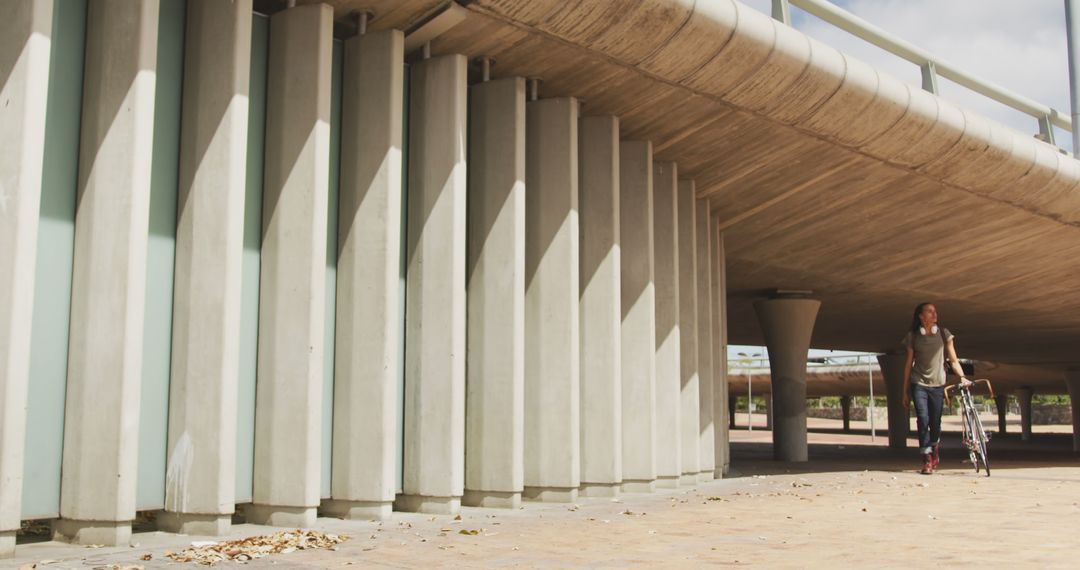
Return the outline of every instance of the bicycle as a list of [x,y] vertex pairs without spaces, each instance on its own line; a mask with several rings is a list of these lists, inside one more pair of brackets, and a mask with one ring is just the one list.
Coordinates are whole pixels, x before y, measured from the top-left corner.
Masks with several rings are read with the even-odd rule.
[[[944,391],[946,403],[950,405],[949,395],[951,390],[958,390],[963,424],[962,443],[968,451],[970,459],[977,474],[980,470],[980,460],[987,476],[990,476],[990,468],[988,460],[987,447],[990,436],[983,427],[981,420],[977,411],[971,394],[970,387],[958,384],[947,386]],[[985,383],[989,391],[991,397],[995,396],[989,379],[979,379],[973,381],[972,385],[979,383]]]

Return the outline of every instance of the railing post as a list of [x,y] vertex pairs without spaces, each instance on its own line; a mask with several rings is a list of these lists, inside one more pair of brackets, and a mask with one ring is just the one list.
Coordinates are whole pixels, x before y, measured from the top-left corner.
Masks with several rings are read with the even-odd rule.
[[921,65],[922,83],[922,89],[936,95],[939,93],[937,74],[936,68],[934,62],[928,61]]
[[1050,115],[1044,115],[1038,118],[1039,131],[1040,139],[1052,145],[1056,145],[1054,133]]
[[790,10],[789,0],[772,0],[772,18],[787,25],[791,25]]

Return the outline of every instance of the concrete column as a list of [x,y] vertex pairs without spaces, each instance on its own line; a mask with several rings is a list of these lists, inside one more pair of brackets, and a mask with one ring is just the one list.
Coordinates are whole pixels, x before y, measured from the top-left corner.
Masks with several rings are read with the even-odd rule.
[[840,396],[840,401],[842,414],[843,432],[848,434],[850,431],[850,416],[852,397],[848,395]]
[[580,480],[580,394],[578,168],[578,101],[572,98],[554,98],[526,103],[526,257],[525,331],[525,496],[532,499],[563,502],[576,501]]
[[713,474],[718,479],[728,472],[730,465],[730,443],[729,430],[735,427],[735,399],[730,395],[728,381],[728,362],[727,357],[728,345],[726,279],[726,263],[723,234],[719,230],[717,219],[711,215],[710,240],[712,246],[712,265],[713,325],[713,368],[714,374],[713,385],[714,396],[713,409],[716,429],[715,440],[716,467]]
[[774,425],[774,407],[773,394],[769,393],[762,396],[765,402],[766,410],[765,408],[766,422],[765,429],[769,431],[773,431]]
[[217,535],[229,532],[235,502],[236,418],[239,360],[241,267],[247,151],[248,97],[251,39],[251,0],[223,3],[212,0],[188,0],[182,114],[186,126],[181,130],[170,395],[165,510],[158,518],[159,529],[186,534]]
[[[1080,370],[1070,369],[1065,371],[1065,377],[1067,389],[1070,396],[1073,430],[1073,452],[1080,452]],[[1030,421],[1028,423],[1030,432]]]
[[36,250],[41,189],[53,8],[53,0],[33,0],[7,3],[0,7],[0,71],[3,83],[0,87],[0,124],[5,125],[0,131],[0,558],[14,555],[15,535],[20,526],[23,466]]
[[395,506],[398,510],[450,514],[458,513],[464,488],[466,295],[465,290],[466,244],[467,59],[461,55],[450,55],[417,62],[411,67],[409,120],[410,130],[407,212],[407,266],[405,352],[404,467],[403,494],[398,496]]
[[1030,441],[1032,434],[1032,404],[1033,390],[1029,387],[1024,387],[1016,390],[1015,394],[1019,405],[1021,417],[1021,441]]
[[54,524],[55,538],[84,544],[127,545],[135,509],[142,346],[157,45],[158,1],[133,3],[122,0],[105,0],[88,5],[75,239],[61,488],[60,520]]
[[768,349],[772,382],[772,388],[769,413],[773,418],[773,445],[774,459],[799,462],[807,460],[806,405],[806,358],[820,301],[801,298],[775,298],[755,302],[754,306]]
[[341,162],[340,167],[333,427],[331,473],[331,500],[322,502],[326,514],[353,519],[382,519],[390,515],[397,487],[398,435],[399,425],[398,402],[400,319],[400,280],[404,58],[404,34],[394,29],[354,36],[345,42],[342,74]]
[[520,505],[524,476],[524,365],[525,227],[525,84],[521,77],[482,82],[470,88],[470,124],[468,184],[467,359],[465,449],[465,505],[516,508]]
[[622,491],[627,492],[652,492],[656,477],[656,366],[655,341],[656,333],[654,276],[653,195],[652,144],[647,141],[622,141],[619,148],[620,253],[621,353]]
[[579,122],[580,289],[581,391],[581,491],[584,496],[617,496],[622,480],[621,326],[620,267],[620,193],[619,120],[613,116],[583,117]]
[[279,526],[312,526],[320,500],[322,400],[325,300],[325,268],[330,146],[329,129],[331,97],[332,9],[323,3],[288,9],[271,16],[269,45],[263,217],[263,239],[261,263],[253,503],[246,513],[249,522]]
[[698,474],[701,469],[700,452],[700,393],[698,369],[698,322],[697,284],[696,203],[695,186],[693,180],[680,180],[677,184],[676,197],[677,235],[680,342],[680,394],[681,484],[691,485],[696,484]]
[[877,357],[882,375],[886,385],[886,392],[888,415],[888,427],[889,447],[895,449],[902,449],[906,448],[910,425],[910,419],[909,408],[903,405],[903,377],[906,358],[904,353],[883,354]]
[[682,472],[681,373],[681,352],[678,255],[677,164],[657,162],[654,166],[654,215],[653,219],[654,241],[654,275],[656,294],[656,345],[657,471],[657,486],[669,488],[676,487]]
[[710,214],[710,205],[708,199],[698,199],[695,212],[696,275],[699,394],[699,418],[698,441],[700,460],[699,481],[708,481],[713,479],[716,466],[715,443],[716,429],[714,425],[714,349],[713,323],[716,318],[712,287],[712,252]]
[[998,417],[998,434],[1005,434],[1007,423],[1006,419],[1008,408],[1008,395],[999,394],[995,396],[995,401]]

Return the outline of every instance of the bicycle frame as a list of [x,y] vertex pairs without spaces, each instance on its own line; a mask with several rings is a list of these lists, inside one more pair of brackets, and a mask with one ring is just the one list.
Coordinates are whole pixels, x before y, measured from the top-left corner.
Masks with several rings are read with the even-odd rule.
[[[962,443],[968,451],[970,459],[976,471],[980,471],[979,462],[981,461],[987,476],[991,475],[990,470],[987,451],[987,444],[989,440],[989,435],[984,428],[974,403],[969,386],[963,386],[958,384],[945,387],[945,402],[951,405],[949,397],[950,391],[958,391],[963,422]],[[986,379],[973,380],[973,384],[985,383],[992,398],[994,393],[991,383]]]

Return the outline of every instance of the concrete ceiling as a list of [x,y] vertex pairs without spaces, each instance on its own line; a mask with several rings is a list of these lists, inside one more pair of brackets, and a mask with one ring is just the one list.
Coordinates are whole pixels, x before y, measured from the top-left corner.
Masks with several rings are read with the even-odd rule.
[[[433,55],[456,53],[495,58],[494,76],[541,77],[541,96],[577,96],[584,100],[583,113],[619,115],[624,139],[652,139],[658,160],[678,162],[681,177],[696,179],[699,195],[708,197],[724,231],[728,266],[730,343],[763,344],[751,302],[774,289],[812,290],[823,302],[813,340],[814,347],[876,351],[895,350],[917,302],[935,301],[945,325],[955,332],[961,356],[1001,362],[1080,366],[1080,221],[1080,163],[1026,134],[1017,133],[884,74],[732,0],[477,0],[465,3],[467,18],[431,44]],[[447,3],[427,0],[332,0],[339,18],[354,10],[375,9],[373,28],[413,26]]]

